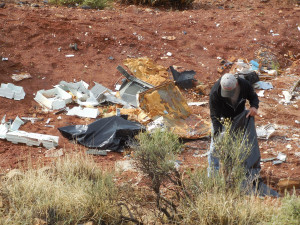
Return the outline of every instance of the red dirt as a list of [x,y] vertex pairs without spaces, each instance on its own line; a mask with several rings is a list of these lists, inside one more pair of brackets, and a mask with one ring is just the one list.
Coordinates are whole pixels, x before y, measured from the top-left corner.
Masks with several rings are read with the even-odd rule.
[[[69,152],[83,152],[85,148],[73,144],[61,136],[57,128],[72,124],[87,124],[93,121],[61,115],[62,120],[57,120],[57,116],[52,113],[42,113],[40,106],[32,99],[38,90],[51,88],[62,80],[69,82],[83,80],[93,87],[93,80],[111,89],[121,76],[116,68],[128,57],[139,57],[146,56],[167,67],[171,65],[179,66],[184,70],[196,70],[196,80],[211,85],[222,75],[216,71],[219,66],[219,57],[228,59],[232,56],[249,60],[254,59],[257,51],[262,48],[267,48],[276,56],[282,69],[281,75],[271,81],[275,89],[265,91],[265,97],[260,98],[261,102],[259,112],[260,116],[256,117],[256,125],[265,125],[269,123],[280,125],[275,136],[266,141],[259,141],[262,158],[274,157],[280,152],[287,154],[287,162],[275,166],[270,162],[262,164],[262,175],[275,189],[279,180],[285,178],[300,179],[300,159],[295,154],[299,149],[299,135],[300,126],[295,120],[300,121],[299,110],[299,100],[289,105],[278,104],[283,90],[289,90],[295,81],[299,79],[300,73],[299,55],[300,51],[300,7],[274,0],[263,4],[260,0],[242,1],[202,1],[202,3],[195,3],[193,9],[178,11],[115,4],[112,8],[103,10],[87,10],[63,7],[56,7],[38,2],[40,7],[33,7],[29,4],[25,5],[7,4],[0,12],[0,43],[1,57],[8,58],[8,61],[0,61],[0,83],[12,83],[23,87],[26,93],[25,99],[20,101],[1,98],[0,117],[6,114],[8,118],[13,119],[17,116],[40,117],[45,120],[34,124],[28,123],[21,127],[22,130],[60,136],[59,145]],[[46,149],[13,144],[0,139],[0,166],[3,171],[18,167],[29,158],[34,164],[39,160],[50,163],[53,159],[43,157]],[[207,166],[206,157],[193,157],[198,148],[199,154],[205,153],[209,145],[209,140],[205,139],[187,143],[195,147],[184,151],[181,157],[184,168],[194,168]],[[105,167],[112,167],[117,160],[123,159],[123,153],[110,153],[105,157],[94,157],[97,162]],[[31,73],[33,78],[16,82],[11,79],[11,74],[25,72]],[[188,101],[208,101],[208,97],[182,91]],[[193,111],[209,121],[209,110],[207,106],[193,107]],[[51,117],[55,128],[44,127],[45,121]],[[75,51],[69,48],[70,43],[77,43],[79,50]],[[175,36],[176,40],[164,40],[161,36]],[[285,56],[290,50],[296,59]],[[65,58],[66,54],[75,54],[74,58]],[[270,30],[280,35],[273,37]],[[167,52],[171,52],[173,56],[165,57]],[[286,147],[290,144],[291,148]]]

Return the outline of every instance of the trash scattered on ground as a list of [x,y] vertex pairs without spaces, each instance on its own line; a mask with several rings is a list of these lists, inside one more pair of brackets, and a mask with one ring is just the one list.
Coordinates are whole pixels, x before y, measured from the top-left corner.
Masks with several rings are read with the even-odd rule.
[[86,152],[86,154],[94,155],[107,156],[107,151],[105,150],[92,149],[88,149]]
[[59,87],[55,87],[55,88],[48,90],[42,90],[38,91],[34,99],[36,101],[43,106],[47,107],[48,109],[55,110],[61,109],[67,106],[65,105],[72,102],[72,96],[68,93]]
[[20,118],[26,122],[29,121],[33,124],[38,121],[41,121],[45,119],[43,118],[29,117],[22,117]]
[[176,39],[176,37],[174,36],[162,36],[162,39],[168,40],[172,41]]
[[16,81],[20,81],[24,79],[28,79],[33,77],[28,73],[21,73],[19,74],[14,74],[12,75],[12,79]]
[[11,83],[6,83],[8,84],[1,83],[0,92],[0,96],[3,97],[16,100],[20,100],[24,99],[25,95],[26,95],[24,91],[23,87],[19,86],[15,86],[15,85]]
[[279,152],[281,153],[278,153],[277,157],[273,157],[259,160],[262,162],[265,162],[273,161],[272,163],[274,164],[272,165],[277,165],[282,163],[286,161],[286,156],[287,158],[286,154]]
[[126,120],[121,117],[117,116],[112,116],[114,117],[103,118],[96,121],[88,125],[79,125],[62,127],[58,128],[58,129],[64,137],[70,140],[74,140],[80,144],[85,146],[89,148],[105,149],[109,149],[113,151],[119,151],[123,149],[129,139],[134,137],[138,133],[143,130],[145,130],[144,126],[136,122]]
[[261,126],[256,128],[257,137],[260,139],[268,139],[273,135],[276,130],[276,126],[273,124],[267,124],[269,125]]
[[175,83],[178,87],[183,88],[187,88],[185,89],[193,88],[195,85],[196,87],[196,81],[197,81],[194,77],[196,73],[195,72],[194,70],[188,71],[179,72],[175,70],[173,66],[170,66],[169,68],[172,74],[175,81]]
[[287,104],[291,103],[292,96],[290,92],[288,91],[282,91],[282,93],[284,96],[284,100],[280,102],[283,102]]
[[2,57],[2,61],[8,61],[8,58],[4,57]]
[[87,118],[96,118],[99,114],[99,110],[96,108],[83,108],[79,106],[80,107],[74,107],[68,111],[66,115],[71,116],[75,116]]
[[78,47],[77,43],[71,43],[69,46],[69,48],[73,50],[78,51]]
[[62,148],[58,149],[52,148],[45,151],[45,157],[59,157],[64,155],[64,152]]
[[254,88],[259,89],[268,90],[273,88],[273,85],[269,82],[260,81],[256,82],[253,86]]
[[76,56],[72,54],[69,54],[64,56],[67,58],[70,58]]
[[20,126],[24,124],[24,122],[17,116],[11,125],[9,129],[11,131],[17,131],[20,127]]
[[266,90],[262,90],[258,92],[257,95],[259,97],[264,97],[264,91]]
[[38,146],[43,145],[44,147],[49,149],[57,146],[58,145],[59,137],[57,136],[47,135],[35,133],[31,133],[24,131],[11,131],[13,132],[8,132],[6,135],[6,139],[11,142],[15,144],[23,143],[29,146]]
[[190,106],[202,106],[208,104],[208,102],[188,102],[187,104]]

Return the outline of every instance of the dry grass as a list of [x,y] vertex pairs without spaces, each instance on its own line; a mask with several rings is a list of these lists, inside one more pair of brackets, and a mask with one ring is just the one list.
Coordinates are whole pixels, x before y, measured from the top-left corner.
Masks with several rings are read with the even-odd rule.
[[47,222],[47,224],[56,224],[61,221],[64,224],[73,224],[91,220],[97,223],[102,222],[112,224],[118,220],[117,195],[117,189],[110,174],[104,173],[97,167],[95,163],[85,156],[77,156],[67,157],[56,162],[53,168],[28,169],[20,175],[7,179],[3,181],[1,194],[6,204],[5,209],[0,212],[0,224],[33,224],[36,217]]

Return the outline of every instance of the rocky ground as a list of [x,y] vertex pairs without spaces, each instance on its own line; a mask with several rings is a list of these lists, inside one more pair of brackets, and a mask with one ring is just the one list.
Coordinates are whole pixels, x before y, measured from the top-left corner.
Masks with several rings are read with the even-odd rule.
[[[63,80],[70,82],[83,80],[92,86],[94,81],[114,90],[114,85],[122,76],[116,68],[127,58],[148,57],[160,65],[167,67],[174,65],[183,70],[194,70],[198,81],[210,87],[226,70],[219,72],[220,58],[228,60],[232,57],[249,61],[256,58],[261,50],[269,51],[275,61],[274,68],[279,69],[280,75],[269,78],[274,88],[264,92],[264,97],[260,97],[259,115],[256,119],[256,126],[276,124],[276,132],[267,140],[259,140],[261,154],[263,159],[277,156],[279,152],[286,154],[287,158],[285,162],[278,165],[267,162],[262,162],[262,177],[276,189],[280,189],[280,180],[291,179],[299,183],[300,177],[300,131],[299,98],[294,97],[289,105],[282,102],[284,98],[282,91],[289,91],[300,77],[300,10],[295,1],[262,1],[258,0],[224,1],[197,1],[191,9],[181,11],[137,6],[130,6],[115,4],[111,7],[103,10],[86,10],[79,8],[56,7],[42,2],[31,2],[19,3],[7,2],[0,10],[0,55],[3,59],[0,63],[0,83],[13,83],[24,88],[26,95],[25,100],[17,101],[1,98],[0,117],[6,115],[10,119],[23,116],[44,118],[44,121],[22,125],[22,130],[60,136],[59,147],[63,148],[65,153],[84,152],[85,148],[74,144],[62,137],[57,128],[72,124],[89,124],[94,120],[61,115],[61,121],[51,112],[45,113],[33,99],[36,92],[42,89],[49,89]],[[44,157],[46,149],[13,144],[4,140],[0,140],[0,166],[3,171],[18,167],[30,158],[32,163],[49,162],[56,159]],[[182,168],[206,167],[206,157],[198,157],[209,148],[209,138],[190,142],[181,156]],[[118,160],[124,160],[124,154],[111,152],[106,157],[95,156],[95,160],[104,168],[112,168]],[[208,96],[199,94],[196,90],[183,92],[188,101],[208,101]],[[208,105],[192,107],[193,112],[200,115],[209,122],[209,112]],[[12,80],[11,75],[28,72],[33,78],[16,82]],[[47,118],[52,118],[51,124],[54,128],[44,126]],[[79,46],[77,51],[70,48],[70,43]],[[73,54],[75,57],[67,58],[67,54]]]

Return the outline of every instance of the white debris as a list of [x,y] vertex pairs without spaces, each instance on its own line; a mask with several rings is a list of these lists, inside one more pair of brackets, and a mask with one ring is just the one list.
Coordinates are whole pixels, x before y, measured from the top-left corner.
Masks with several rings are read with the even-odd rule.
[[275,125],[273,124],[267,124],[269,125],[258,127],[256,128],[257,136],[258,138],[263,139],[269,139],[275,131],[276,129],[275,130]]
[[34,99],[36,101],[43,106],[47,107],[49,109],[55,110],[60,109],[66,107],[66,103],[67,104],[72,102],[72,96],[59,87],[55,87],[55,88],[48,90],[42,90],[38,91]]
[[166,55],[168,56],[172,56],[172,53],[171,52],[167,52]]
[[289,104],[291,102],[292,96],[290,92],[288,91],[282,91],[282,95],[283,94],[285,99],[284,100],[285,103]]
[[208,102],[188,102],[188,105],[191,106],[200,106],[208,104]]
[[269,82],[259,81],[253,84],[254,88],[258,89],[269,90],[267,89],[272,89],[273,87],[273,85]]
[[264,91],[266,90],[262,90],[258,92],[257,95],[259,97],[264,97]]
[[49,149],[57,146],[58,145],[59,137],[57,136],[47,135],[35,133],[31,133],[23,131],[11,131],[13,132],[8,132],[6,135],[6,139],[14,144],[23,143],[29,146],[38,146],[43,145],[44,147]]
[[9,129],[11,131],[17,131],[22,124],[23,126],[24,122],[17,116],[11,125]]
[[285,161],[287,156],[285,156],[287,155],[280,152],[277,156],[276,158],[279,160],[284,162]]
[[151,132],[152,131],[155,129],[159,128],[164,130],[166,127],[164,123],[164,119],[161,115],[161,117],[159,117],[151,122],[147,124],[147,131]]
[[292,150],[292,146],[293,145],[290,144],[286,145],[286,148],[290,150],[291,148]]
[[70,58],[70,57],[74,57],[74,55],[72,54],[67,54],[69,55],[65,55],[65,57]]
[[0,95],[1,97],[5,97],[10,99],[19,100],[24,99],[25,95],[25,93],[23,87],[19,86],[15,86],[15,85],[11,83],[7,83],[7,84],[2,83],[0,89]]
[[67,115],[72,116],[77,116],[87,118],[96,118],[99,114],[99,110],[96,108],[84,108],[78,107],[74,107],[68,111]]
[[2,57],[2,61],[8,61],[8,58]]

